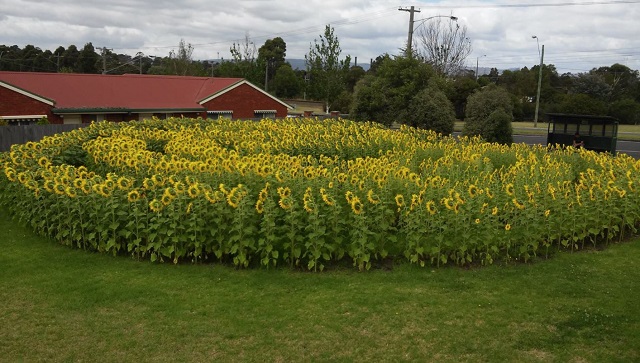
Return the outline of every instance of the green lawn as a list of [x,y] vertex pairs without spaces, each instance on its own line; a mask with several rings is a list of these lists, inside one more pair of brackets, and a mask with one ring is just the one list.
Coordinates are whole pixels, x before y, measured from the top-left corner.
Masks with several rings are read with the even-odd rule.
[[540,260],[533,264],[466,269],[455,268],[425,269],[406,265],[360,273],[346,267],[318,274],[287,270],[235,270],[225,266],[156,264],[70,249],[41,238],[11,220],[0,210],[0,361],[92,361],[109,362],[142,361],[205,361],[280,362],[315,361],[562,362],[640,362],[640,239],[616,245],[604,250],[556,254],[551,260]]

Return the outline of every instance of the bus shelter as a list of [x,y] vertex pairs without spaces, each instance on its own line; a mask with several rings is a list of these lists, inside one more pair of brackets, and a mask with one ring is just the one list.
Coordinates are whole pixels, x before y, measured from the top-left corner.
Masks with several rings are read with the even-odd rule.
[[548,113],[547,115],[549,122],[548,126],[547,145],[553,146],[557,144],[563,146],[569,146],[573,145],[574,134],[578,133],[583,141],[586,149],[602,152],[609,152],[615,155],[617,142],[618,124],[618,120],[612,117],[606,116]]

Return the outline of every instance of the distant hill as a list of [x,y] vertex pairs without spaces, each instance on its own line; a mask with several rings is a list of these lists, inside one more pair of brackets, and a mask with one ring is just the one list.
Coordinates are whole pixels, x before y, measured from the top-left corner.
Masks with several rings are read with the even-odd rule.
[[[294,70],[305,70],[306,68],[306,64],[305,59],[286,59],[286,63],[287,62],[291,65]],[[358,63],[359,67],[360,66],[366,71],[370,68],[370,64],[366,63]],[[217,59],[209,59],[211,60],[206,60],[206,62],[220,62],[223,60]],[[352,61],[352,65],[356,65],[353,63]],[[228,59],[225,61],[229,61]]]
[[[305,70],[306,68],[306,64],[305,59],[286,59],[286,63],[287,61],[291,65],[294,70]],[[370,64],[366,63],[358,63],[358,66],[362,67],[366,72],[370,67]],[[356,64],[353,63],[353,58],[352,61],[352,66]]]

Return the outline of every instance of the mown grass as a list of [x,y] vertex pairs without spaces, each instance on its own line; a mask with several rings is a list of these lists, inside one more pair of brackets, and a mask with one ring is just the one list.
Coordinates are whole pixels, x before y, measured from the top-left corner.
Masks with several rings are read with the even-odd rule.
[[556,254],[553,258],[529,264],[465,269],[456,268],[424,269],[408,265],[360,273],[345,267],[318,274],[281,269],[271,270],[236,270],[225,266],[155,264],[70,249],[41,238],[10,220],[6,212],[0,213],[0,361],[161,361],[196,361],[289,362],[305,361],[572,362],[627,362],[640,361],[640,239],[597,250]]

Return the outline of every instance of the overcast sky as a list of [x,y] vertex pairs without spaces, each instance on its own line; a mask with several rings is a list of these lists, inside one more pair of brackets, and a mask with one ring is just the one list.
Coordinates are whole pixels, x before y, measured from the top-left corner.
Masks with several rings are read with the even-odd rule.
[[197,0],[52,0],[46,1],[24,0],[0,0],[0,44],[24,46],[30,43],[44,50],[75,44],[79,48],[89,41],[96,47],[107,47],[118,53],[166,56],[183,39],[194,46],[194,59],[230,58],[229,48],[233,43],[242,41],[247,33],[258,47],[268,39],[279,36],[287,43],[287,58],[304,58],[311,44],[324,30],[326,24],[333,25],[344,55],[358,58],[358,63],[365,63],[383,53],[397,54],[406,43],[410,13],[398,9],[413,6],[422,12],[416,14],[416,20],[438,15],[456,16],[459,24],[465,26],[474,50],[467,60],[469,67],[495,67],[499,69],[529,67],[539,62],[538,42],[531,36],[536,34],[540,46],[545,45],[545,64],[555,64],[560,74],[585,72],[595,67],[621,63],[635,70],[640,69],[640,0],[519,0],[473,1],[454,0],[401,2],[382,0],[253,0],[249,1]]

